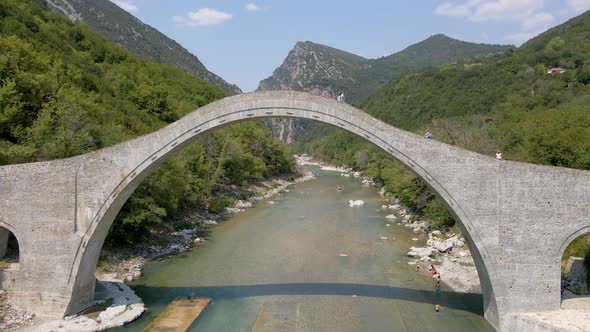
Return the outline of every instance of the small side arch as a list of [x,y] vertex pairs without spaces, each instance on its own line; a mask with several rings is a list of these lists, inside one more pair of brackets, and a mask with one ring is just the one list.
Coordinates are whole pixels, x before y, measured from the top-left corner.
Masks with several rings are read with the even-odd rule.
[[18,270],[19,266],[20,255],[20,251],[19,242],[12,227],[6,223],[0,222],[0,270]]
[[573,232],[566,233],[562,239],[559,243],[559,246],[555,254],[556,259],[561,260],[561,259],[567,248],[574,240],[580,236],[585,234],[590,233],[590,223],[585,223],[577,226]]

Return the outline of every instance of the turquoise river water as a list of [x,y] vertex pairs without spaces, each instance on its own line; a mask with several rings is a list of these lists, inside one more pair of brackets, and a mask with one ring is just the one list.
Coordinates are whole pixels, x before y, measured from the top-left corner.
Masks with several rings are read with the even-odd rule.
[[[384,218],[387,213],[378,209],[382,203],[376,189],[361,186],[359,181],[341,176],[337,173],[311,168],[317,175],[317,179],[291,186],[289,191],[234,216],[212,228],[206,243],[185,254],[148,263],[144,266],[143,277],[132,286],[149,310],[137,321],[116,331],[142,331],[174,298],[190,296],[211,297],[212,302],[192,325],[190,331],[453,331],[494,331],[482,316],[482,296],[477,294],[454,293],[443,285],[441,296],[435,296],[433,279],[416,271],[416,267],[407,264],[411,259],[405,256],[414,235],[408,229]],[[349,199],[367,201],[363,207],[348,207]],[[435,303],[440,303],[442,310],[437,314],[434,310]],[[342,192],[335,191],[336,184],[345,186]]]

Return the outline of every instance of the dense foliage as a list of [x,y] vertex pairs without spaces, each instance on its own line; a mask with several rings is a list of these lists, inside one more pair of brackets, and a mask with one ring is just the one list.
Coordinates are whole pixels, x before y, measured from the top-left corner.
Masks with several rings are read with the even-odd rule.
[[[542,164],[585,169],[590,169],[590,43],[590,12],[580,16],[535,38],[516,50],[504,54],[425,69],[391,82],[364,103],[363,108],[369,113],[395,126],[422,134],[427,128],[439,140],[485,154],[492,155],[499,148],[506,158]],[[339,133],[322,137],[298,148],[324,159],[366,170],[383,181],[388,189],[400,197],[405,204],[434,219],[436,226],[453,225],[452,218],[427,187],[396,162],[390,160],[382,153],[350,134]],[[548,69],[562,66],[566,73],[548,74]]]
[[[197,108],[224,96],[224,91],[168,65],[140,59],[118,46],[101,38],[84,25],[72,23],[65,18],[50,12],[43,0],[3,0],[0,4],[0,165],[69,157],[118,143],[156,130]],[[206,140],[191,147],[181,156],[169,161],[143,184],[130,199],[119,215],[112,230],[113,239],[131,241],[182,212],[193,204],[208,205],[223,188],[230,185],[243,186],[253,180],[292,171],[294,164],[292,156],[281,144],[273,139],[268,131],[256,124],[246,123],[219,131],[202,139]]]

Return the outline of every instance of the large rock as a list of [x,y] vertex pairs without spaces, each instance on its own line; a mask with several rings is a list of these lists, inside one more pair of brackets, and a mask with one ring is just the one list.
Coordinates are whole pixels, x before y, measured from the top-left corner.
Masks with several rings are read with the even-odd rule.
[[407,253],[408,256],[413,257],[419,257],[421,258],[425,256],[430,256],[433,254],[433,250],[432,249],[427,247],[423,248],[419,247],[410,247],[411,251]]
[[446,240],[442,241],[441,241],[435,238],[432,238],[428,240],[427,244],[439,252],[447,252],[453,248],[454,247],[459,245],[459,244],[463,245],[463,243],[455,236],[454,236]]
[[352,207],[358,206],[362,206],[366,203],[362,200],[349,200],[349,206]]
[[411,228],[412,228],[414,233],[425,233],[428,231],[429,227],[429,226],[428,222],[422,221],[420,222],[416,222],[406,225]]

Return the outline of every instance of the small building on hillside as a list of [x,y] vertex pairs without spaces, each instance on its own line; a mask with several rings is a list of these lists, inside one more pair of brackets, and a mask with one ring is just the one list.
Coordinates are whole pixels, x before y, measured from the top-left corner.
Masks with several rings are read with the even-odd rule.
[[562,68],[558,67],[554,68],[549,69],[547,73],[550,74],[554,74],[556,73],[561,74],[566,72],[566,70]]

